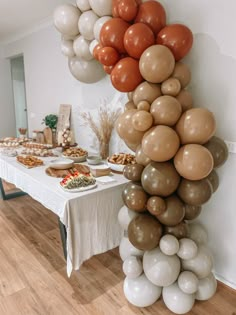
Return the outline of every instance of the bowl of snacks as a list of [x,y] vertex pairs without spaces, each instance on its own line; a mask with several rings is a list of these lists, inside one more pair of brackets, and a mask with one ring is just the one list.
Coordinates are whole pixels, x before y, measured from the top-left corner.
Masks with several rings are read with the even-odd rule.
[[74,161],[75,162],[81,162],[86,161],[86,158],[88,154],[88,152],[79,147],[73,147],[69,148],[64,151],[63,150],[63,155],[62,155],[64,158],[68,158]]
[[129,164],[136,164],[135,156],[131,154],[127,153],[117,153],[119,154],[114,154],[107,159],[107,163],[111,170],[122,173],[125,166]]

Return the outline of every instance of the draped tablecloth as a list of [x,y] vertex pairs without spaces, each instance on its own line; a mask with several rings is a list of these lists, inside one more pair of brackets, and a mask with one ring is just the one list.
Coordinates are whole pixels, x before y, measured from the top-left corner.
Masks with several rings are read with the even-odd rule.
[[94,189],[76,193],[67,192],[63,191],[59,184],[60,179],[49,176],[44,172],[49,163],[49,159],[45,159],[45,165],[34,168],[28,169],[17,162],[15,157],[10,157],[0,156],[0,177],[5,180],[14,184],[23,191],[27,193],[34,199],[59,216],[61,222],[65,225],[67,232],[67,272],[69,277],[73,269],[78,270],[82,263],[94,255],[107,251],[119,245],[123,232],[118,223],[117,217],[119,209],[123,206],[122,195],[122,191],[127,180],[121,174],[113,174],[113,178],[117,181],[107,184],[100,184]]

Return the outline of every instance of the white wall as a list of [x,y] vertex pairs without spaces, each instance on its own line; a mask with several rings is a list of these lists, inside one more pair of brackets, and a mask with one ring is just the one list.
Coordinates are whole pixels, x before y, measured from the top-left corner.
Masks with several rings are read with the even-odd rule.
[[[218,125],[217,134],[227,140],[236,141],[236,109],[235,105],[236,93],[234,76],[236,72],[236,42],[233,37],[233,32],[236,28],[236,21],[235,16],[236,4],[235,0],[228,0],[227,4],[219,0],[182,0],[176,1],[162,0],[167,12],[169,23],[180,22],[189,26],[194,34],[194,45],[191,53],[184,61],[190,65],[192,72],[192,80],[190,88],[194,96],[196,106],[207,107],[215,113]],[[110,85],[108,78],[96,84],[88,85],[78,82],[70,75],[65,57],[60,54],[60,37],[53,27],[49,27],[23,39],[5,46],[5,55],[10,56],[24,52],[28,111],[29,117],[29,128],[32,129],[41,127],[40,122],[47,113],[57,113],[59,104],[64,103],[73,105],[73,120],[76,131],[77,141],[86,148],[91,149],[94,141],[85,127],[81,127],[81,121],[78,114],[80,107],[84,110],[95,110],[103,98],[111,99],[120,95]],[[236,200],[234,191],[236,186],[236,156],[231,154],[227,163],[219,171],[221,183],[220,187],[208,204],[204,206],[200,219],[209,231],[209,244],[213,251],[215,259],[215,271],[220,278],[236,288],[236,231],[235,227],[236,217]],[[123,102],[127,98],[123,95]]]

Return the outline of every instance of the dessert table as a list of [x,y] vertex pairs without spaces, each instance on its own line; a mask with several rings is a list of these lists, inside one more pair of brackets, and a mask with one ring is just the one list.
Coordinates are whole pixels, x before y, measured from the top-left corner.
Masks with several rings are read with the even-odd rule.
[[94,255],[107,251],[119,245],[123,232],[118,223],[117,216],[119,209],[123,206],[122,195],[122,190],[127,181],[121,174],[111,174],[116,181],[104,184],[97,182],[97,187],[93,189],[81,192],[64,192],[59,183],[61,179],[49,176],[44,172],[52,158],[45,158],[43,166],[28,169],[18,163],[15,157],[0,156],[0,178],[1,178],[13,184],[39,202],[58,216],[60,221],[65,227],[67,238],[66,244],[67,252],[67,273],[69,277],[73,270],[78,270],[82,263]]

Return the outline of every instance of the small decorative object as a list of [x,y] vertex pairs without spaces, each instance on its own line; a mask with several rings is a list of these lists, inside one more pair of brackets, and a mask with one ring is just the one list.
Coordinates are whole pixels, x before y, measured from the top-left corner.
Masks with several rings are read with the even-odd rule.
[[27,128],[18,128],[18,130],[20,134],[20,138],[25,138],[26,136]]
[[46,127],[44,130],[44,134],[45,142],[49,144],[56,144],[56,128],[58,120],[58,116],[54,114],[50,114],[46,116],[45,117],[42,121],[43,122],[41,123],[46,125]]

